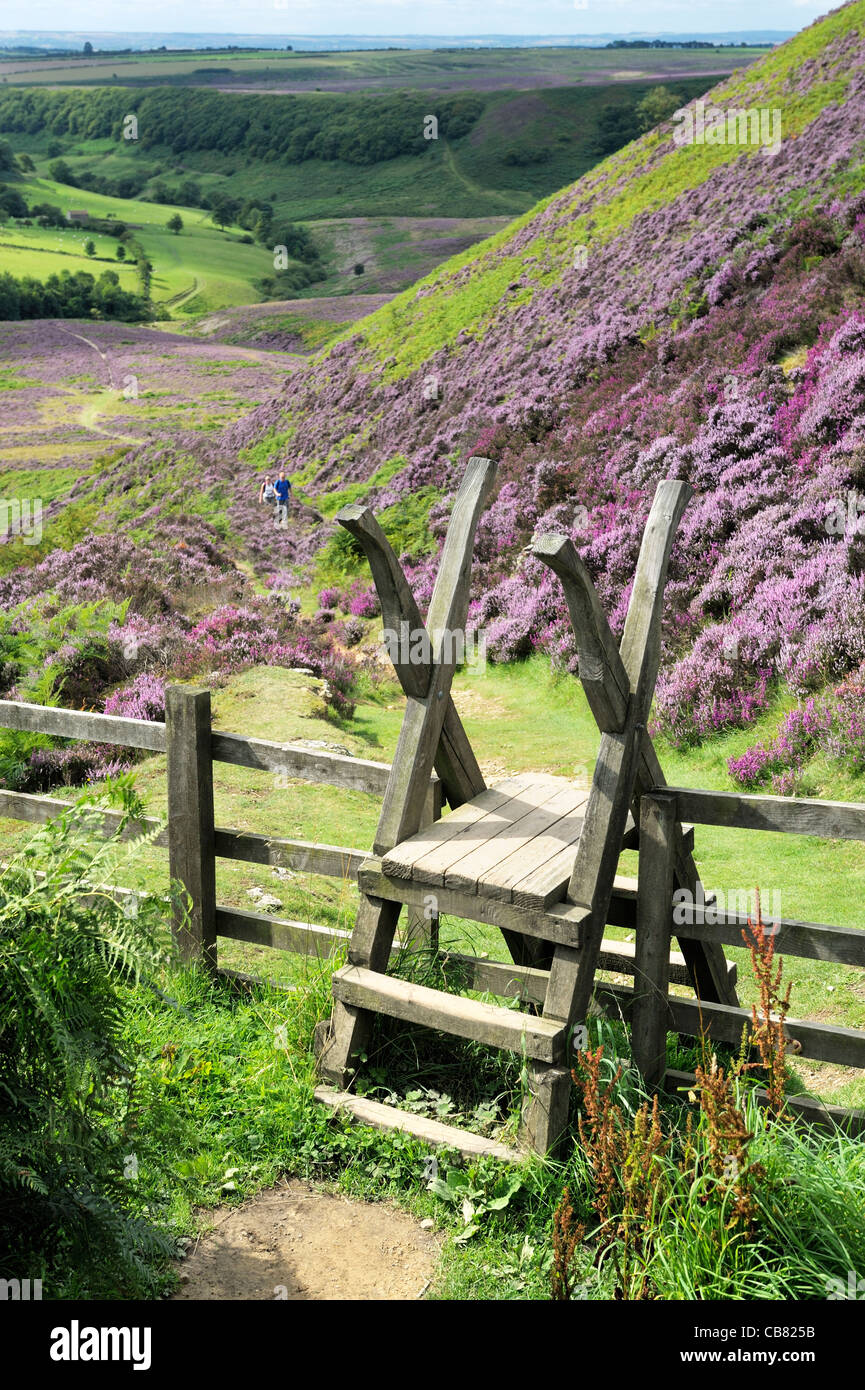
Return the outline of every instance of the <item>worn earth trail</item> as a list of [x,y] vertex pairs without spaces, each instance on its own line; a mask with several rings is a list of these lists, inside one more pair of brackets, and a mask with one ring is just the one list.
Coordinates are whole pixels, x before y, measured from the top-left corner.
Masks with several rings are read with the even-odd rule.
[[277,1300],[300,1301],[349,1300],[414,1300],[423,1296],[435,1272],[442,1238],[420,1226],[417,1220],[389,1203],[367,1203],[320,1190],[300,1180],[291,1179],[241,1205],[216,1212],[214,1230],[202,1236],[181,1267],[181,1283],[174,1300]]

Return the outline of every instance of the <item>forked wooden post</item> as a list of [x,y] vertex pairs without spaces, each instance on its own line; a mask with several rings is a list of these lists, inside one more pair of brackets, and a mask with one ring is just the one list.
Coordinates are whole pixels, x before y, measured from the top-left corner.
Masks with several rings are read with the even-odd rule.
[[632,1020],[632,1053],[634,1061],[648,1088],[661,1086],[666,1070],[666,1035],[673,1021],[669,1015],[668,996],[672,931],[672,905],[675,871],[675,831],[678,820],[675,797],[644,795],[641,802],[640,838],[635,943],[634,1000]]
[[[419,829],[425,813],[430,777],[435,765],[452,806],[460,804],[485,786],[450,696],[457,660],[451,635],[465,628],[469,599],[471,560],[475,530],[496,473],[492,461],[476,457],[470,459],[455,501],[425,627],[396,557],[373,516],[364,508],[345,507],[337,518],[357,539],[368,555],[382,606],[383,622],[399,632],[402,622],[430,636],[427,660],[398,659],[394,665],[406,696],[406,708],[373,846],[375,853],[384,853]],[[370,1032],[373,1013],[336,996],[329,1029],[320,1033],[319,1074],[340,1087],[351,1079]],[[378,973],[386,972],[401,905],[362,894],[348,953],[350,966]]]
[[184,962],[202,964],[209,972],[216,969],[216,909],[213,784],[211,752],[211,710],[210,691],[170,685],[166,690],[166,727],[169,865],[171,878],[180,881],[189,896],[188,915],[179,907],[175,909],[173,933]]

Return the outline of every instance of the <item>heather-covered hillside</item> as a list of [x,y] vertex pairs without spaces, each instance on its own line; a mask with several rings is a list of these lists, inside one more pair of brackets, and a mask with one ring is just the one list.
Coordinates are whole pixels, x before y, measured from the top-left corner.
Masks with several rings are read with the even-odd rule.
[[[422,496],[431,501],[430,530],[438,536],[466,456],[477,451],[501,460],[498,493],[480,528],[474,612],[499,660],[520,656],[539,645],[567,663],[573,652],[559,586],[522,551],[536,528],[566,530],[581,548],[616,624],[621,623],[641,532],[655,483],[663,476],[686,477],[696,489],[674,555],[659,720],[681,741],[754,716],[778,679],[802,695],[857,670],[865,655],[865,495],[865,424],[865,170],[865,3],[859,0],[834,12],[706,97],[723,110],[754,107],[780,114],[782,137],[776,149],[735,144],[676,144],[670,122],[622,151],[492,240],[464,255],[350,330],[323,355],[290,375],[282,396],[232,427],[224,443],[254,463],[276,449],[320,500],[376,475],[372,496],[379,509]],[[427,597],[436,557],[414,554],[418,592]],[[296,556],[307,559],[323,541],[318,526]]]

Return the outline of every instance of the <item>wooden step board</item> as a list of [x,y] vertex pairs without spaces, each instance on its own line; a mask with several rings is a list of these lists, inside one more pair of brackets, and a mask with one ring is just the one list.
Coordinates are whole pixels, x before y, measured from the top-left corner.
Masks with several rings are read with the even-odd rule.
[[525,1161],[526,1153],[502,1143],[444,1123],[348,1092],[319,1085],[313,1093],[316,1101],[336,1111],[345,1113],[358,1123],[385,1130],[405,1132],[431,1146],[453,1149],[470,1158],[489,1157],[508,1163],[520,1163]]
[[554,1020],[530,1016],[515,1010],[453,995],[356,966],[346,966],[335,972],[332,978],[333,997],[347,1005],[368,1010],[458,1036],[527,1055],[537,1061],[555,1063],[563,1057],[566,1031],[563,1024]]
[[563,778],[530,773],[512,777],[490,788],[445,817],[394,847],[382,860],[382,871],[387,878],[493,899],[527,909],[542,910],[564,898],[583,824],[588,791]]

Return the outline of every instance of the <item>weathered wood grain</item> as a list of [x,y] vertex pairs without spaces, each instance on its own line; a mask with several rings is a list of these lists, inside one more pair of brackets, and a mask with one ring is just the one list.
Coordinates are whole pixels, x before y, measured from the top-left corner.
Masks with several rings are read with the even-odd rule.
[[188,912],[176,904],[173,913],[173,933],[182,958],[187,962],[200,964],[209,971],[215,970],[217,962],[215,913],[216,903],[212,759],[210,743],[211,727],[210,691],[169,684],[166,688],[166,731],[169,866],[171,877],[182,884],[188,896]]
[[[561,828],[562,839],[573,843],[582,825],[582,817],[575,814],[586,802],[586,792],[567,784],[562,786],[540,789],[537,805],[532,806],[529,795],[520,794],[500,810],[503,823],[497,829],[492,825],[486,838],[453,863],[444,874],[445,886],[463,891],[480,892],[509,901],[512,893],[506,881],[508,871],[522,878],[535,863],[535,844],[541,839],[544,858],[551,856],[545,837]],[[498,869],[506,863],[508,868],[499,876]]]
[[390,773],[390,765],[333,753],[266,741],[214,730],[212,734],[212,755],[214,760],[307,781],[318,782],[382,796]]
[[334,997],[351,1006],[365,1009],[496,1047],[512,1050],[546,1062],[556,1062],[563,1054],[564,1029],[550,1021],[520,1013],[512,1009],[448,994],[384,974],[349,965],[335,972],[332,978]]
[[[519,839],[523,841],[478,879],[478,893],[506,901],[515,901],[516,884],[529,885],[522,900],[530,904],[538,899],[532,896],[532,886],[540,872],[563,855],[572,855],[583,826],[582,812],[588,798],[584,791],[568,798],[565,791],[519,823]],[[528,839],[530,831],[536,826],[538,831]]]
[[336,1111],[344,1112],[362,1124],[387,1131],[405,1132],[430,1145],[455,1150],[468,1157],[490,1157],[502,1162],[519,1163],[525,1161],[525,1154],[494,1140],[412,1113],[344,1091],[339,1091],[320,1086],[313,1091],[316,1101]]
[[439,914],[488,923],[513,936],[567,944],[579,944],[584,923],[588,918],[588,908],[561,902],[544,912],[518,908],[514,905],[440,887],[436,888],[406,880],[396,880],[381,873],[381,860],[372,857],[360,869],[357,882],[363,893],[380,900],[390,900],[396,905],[404,903],[423,908],[433,896]]
[[662,1082],[666,1066],[666,1038],[669,1024],[668,995],[674,873],[674,828],[676,820],[675,798],[643,796],[641,803],[640,841],[632,1028],[632,1056],[646,1086],[654,1089]]
[[135,748],[155,752],[164,752],[166,747],[166,727],[164,723],[139,720],[85,711],[6,700],[0,700],[0,727]]
[[486,832],[474,828],[486,823],[491,813],[506,805],[524,782],[524,778],[515,777],[486,790],[445,817],[421,829],[413,836],[393,847],[383,858],[383,869],[388,875],[399,878],[416,878],[420,882],[441,883],[443,870],[452,860],[452,856],[463,852],[461,846],[452,848],[452,841],[470,834],[473,840],[477,834],[481,840]]
[[[398,656],[394,663],[397,676],[406,695],[422,699],[427,694],[432,673],[429,663],[410,660],[413,638],[419,641],[427,633],[418,607],[398,560],[370,508],[352,503],[337,513],[336,520],[356,538],[368,559],[381,605],[383,628],[393,634]],[[448,803],[455,808],[484,791],[485,781],[449,693],[439,743],[433,763],[443,783]],[[410,635],[408,658],[403,661],[398,639],[404,628]]]
[[676,797],[680,816],[699,824],[813,836],[831,839],[865,840],[865,804],[725,792],[667,787],[667,791]]
[[587,700],[601,732],[617,733],[623,731],[630,694],[630,685],[616,644],[591,579],[571,540],[561,534],[550,533],[534,539],[530,548],[534,555],[548,565],[561,580],[577,642],[579,678],[587,695]]
[[422,696],[407,695],[406,707],[374,842],[375,853],[384,853],[419,830],[426,782],[430,776],[440,740],[456,663],[456,653],[449,635],[464,630],[468,608],[472,546],[477,524],[495,475],[495,465],[488,459],[470,458],[452,511],[426,624],[431,638],[431,673],[426,693]]
[[366,851],[346,847],[283,839],[218,827],[215,831],[215,854],[219,857],[251,863],[262,864],[346,880],[356,879],[359,869],[369,856]]
[[302,955],[314,955],[325,960],[344,947],[350,936],[350,932],[283,919],[275,919],[267,915],[219,905],[215,912],[216,932],[218,936]]

